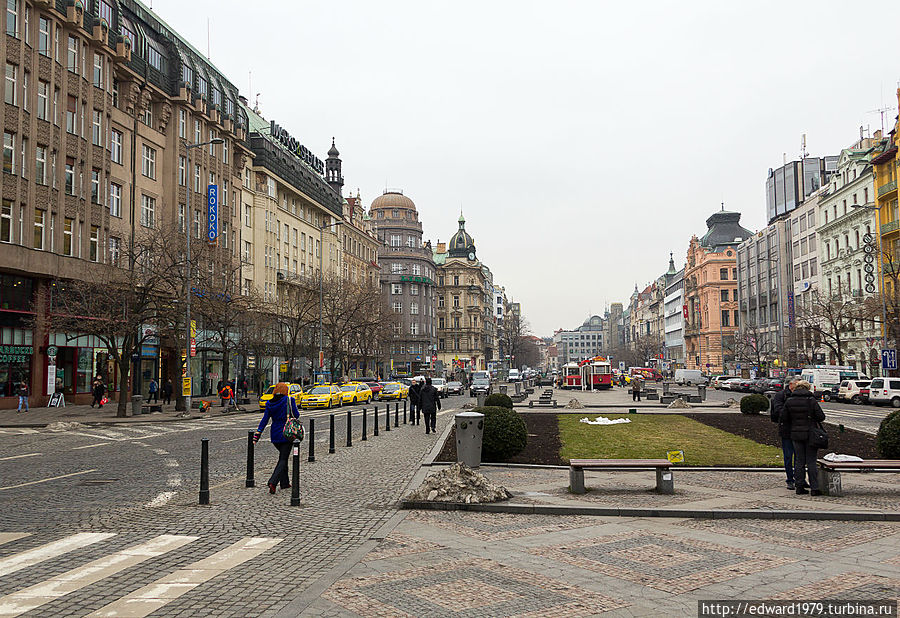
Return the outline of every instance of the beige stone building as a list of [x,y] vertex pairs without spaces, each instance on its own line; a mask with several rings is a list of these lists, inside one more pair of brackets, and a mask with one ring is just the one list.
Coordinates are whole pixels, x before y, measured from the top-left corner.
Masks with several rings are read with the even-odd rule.
[[345,198],[343,202],[343,219],[344,223],[340,228],[343,247],[343,263],[342,272],[344,278],[358,284],[379,285],[379,268],[377,260],[377,254],[380,243],[374,227],[374,223],[362,205],[359,193],[357,195]]

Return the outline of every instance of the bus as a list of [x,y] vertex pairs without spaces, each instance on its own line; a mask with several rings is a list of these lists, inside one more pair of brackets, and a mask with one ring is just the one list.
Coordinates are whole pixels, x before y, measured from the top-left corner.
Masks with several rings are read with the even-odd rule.
[[569,388],[580,389],[582,384],[580,363],[574,362],[569,362],[562,367],[562,375],[563,379],[562,388]]
[[609,389],[612,387],[612,374],[611,363],[607,357],[597,356],[590,359],[586,359],[580,363],[581,385],[582,390]]

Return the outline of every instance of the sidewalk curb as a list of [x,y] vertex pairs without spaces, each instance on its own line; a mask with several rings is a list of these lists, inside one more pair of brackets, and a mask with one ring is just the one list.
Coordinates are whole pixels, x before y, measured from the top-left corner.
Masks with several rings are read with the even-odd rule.
[[[246,411],[226,414],[208,415],[193,415],[185,417],[166,415],[156,418],[149,418],[137,420],[129,420],[136,417],[114,417],[110,419],[92,420],[80,420],[76,417],[70,417],[55,420],[50,423],[38,422],[28,423],[13,423],[5,424],[0,421],[0,429],[6,428],[13,429],[38,429],[47,427],[51,423],[60,422],[76,422],[85,425],[124,425],[167,422],[179,422],[197,420],[204,420],[233,417],[251,414],[256,414],[256,411]],[[142,415],[142,416],[153,417],[157,415]]]
[[400,507],[405,510],[458,511],[497,513],[574,516],[574,515],[617,517],[642,517],[716,519],[828,520],[845,521],[900,521],[900,512],[832,511],[752,510],[724,509],[719,510],[655,509],[554,505],[542,505],[526,503],[498,503],[472,504],[448,502],[436,502],[403,500]]

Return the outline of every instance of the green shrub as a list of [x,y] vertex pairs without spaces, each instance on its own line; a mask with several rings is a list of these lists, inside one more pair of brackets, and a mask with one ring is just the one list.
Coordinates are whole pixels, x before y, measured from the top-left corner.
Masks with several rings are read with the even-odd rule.
[[485,401],[485,407],[501,407],[509,409],[513,409],[513,402],[509,396],[503,393],[495,393],[488,396]]
[[770,405],[769,399],[765,395],[757,394],[753,394],[742,397],[740,404],[741,414],[759,414],[759,413],[769,409]]
[[482,460],[490,462],[499,462],[504,461],[514,456],[523,450],[527,442],[527,429],[524,421],[514,410],[504,407],[476,407],[473,411],[485,414],[483,435]]
[[886,416],[882,421],[876,436],[876,446],[880,457],[888,459],[900,459],[900,409]]

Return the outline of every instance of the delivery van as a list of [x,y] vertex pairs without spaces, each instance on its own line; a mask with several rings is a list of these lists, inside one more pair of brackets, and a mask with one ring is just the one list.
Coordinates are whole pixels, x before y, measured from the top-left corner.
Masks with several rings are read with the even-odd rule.
[[677,384],[692,385],[703,385],[707,384],[707,379],[702,375],[702,371],[698,369],[676,369],[675,374],[675,381]]

